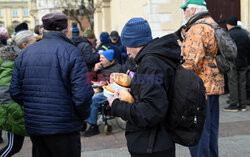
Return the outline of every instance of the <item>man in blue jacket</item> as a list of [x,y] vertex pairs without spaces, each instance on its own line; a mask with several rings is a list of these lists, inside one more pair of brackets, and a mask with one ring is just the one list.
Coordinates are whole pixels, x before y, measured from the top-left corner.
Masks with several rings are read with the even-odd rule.
[[40,157],[46,156],[50,157],[55,156],[66,157],[70,156],[75,157],[80,157],[81,153],[80,132],[82,125],[82,121],[89,117],[90,105],[92,101],[93,91],[90,84],[87,84],[87,68],[80,51],[73,44],[66,36],[68,31],[67,16],[61,13],[49,13],[42,17],[43,24],[45,31],[42,40],[24,49],[15,61],[10,88],[11,97],[19,104],[24,106],[26,128],[33,144],[33,155]]

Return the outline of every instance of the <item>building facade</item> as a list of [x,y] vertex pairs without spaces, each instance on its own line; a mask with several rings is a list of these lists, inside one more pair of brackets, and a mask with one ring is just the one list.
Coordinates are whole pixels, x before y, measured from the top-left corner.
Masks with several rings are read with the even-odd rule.
[[98,35],[103,31],[111,32],[112,30],[116,30],[120,33],[123,27],[128,20],[133,17],[142,17],[148,20],[152,30],[153,37],[162,36],[175,30],[182,24],[183,18],[181,10],[177,8],[182,4],[182,1],[166,0],[125,0],[127,1],[121,0],[95,0],[95,7],[96,9],[94,18],[95,20],[95,33]]
[[34,29],[35,26],[37,22],[37,14],[31,11],[35,8],[36,8],[36,0],[0,0],[0,27],[4,27],[8,28],[12,26],[12,29],[14,29],[14,27],[20,23],[25,22],[27,23],[30,29]]
[[[94,29],[97,36],[103,31],[111,32],[113,30],[117,30],[120,34],[124,25],[130,18],[135,17],[142,17],[148,20],[152,30],[153,37],[159,37],[172,32],[176,31],[181,25],[185,23],[183,11],[179,6],[183,4],[187,1],[185,0],[177,0],[179,1],[173,0],[94,0],[95,8],[96,8],[94,18],[94,25],[95,23]],[[250,0],[231,0],[230,3],[234,2],[239,5],[239,15],[245,29],[250,30]],[[207,5],[212,9],[216,7],[212,5],[218,5],[218,2],[213,4]],[[225,7],[215,6],[221,8],[225,10]],[[226,4],[221,2],[219,5],[224,5]],[[208,4],[212,1],[207,0]],[[234,9],[233,3],[231,8]],[[228,14],[224,17],[229,16]],[[225,22],[225,18],[223,21]]]

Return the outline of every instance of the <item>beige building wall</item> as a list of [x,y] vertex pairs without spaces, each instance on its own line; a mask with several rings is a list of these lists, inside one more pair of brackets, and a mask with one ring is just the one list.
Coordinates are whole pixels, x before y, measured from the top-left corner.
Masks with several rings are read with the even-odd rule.
[[[0,0],[0,11],[1,9],[0,23],[2,26],[7,28],[8,27],[12,25],[14,26],[18,24],[23,22],[27,22],[29,27],[29,29],[34,29],[36,22],[37,16],[36,14],[31,12],[32,9],[37,6],[33,3],[36,1],[26,0]],[[13,10],[16,10],[17,12],[17,16],[13,16]],[[28,13],[28,14],[26,17],[24,14],[24,10],[27,9]]]
[[[153,37],[159,37],[169,33],[173,32],[179,28],[184,22],[184,17],[182,9],[179,9],[180,5],[184,4],[186,0],[126,0],[94,0],[96,10],[94,18],[95,22],[95,26],[94,28],[97,38],[102,31],[106,31],[110,33],[113,30],[117,30],[120,34],[124,25],[130,18],[135,17],[142,17],[148,20],[152,30]],[[250,0],[241,0],[241,20],[245,28],[250,31]]]
[[250,31],[250,0],[241,0],[241,22],[243,23],[243,27],[249,31]]
[[110,33],[113,30],[117,30],[120,34],[124,25],[130,18],[135,17],[142,17],[148,20],[152,30],[153,37],[163,36],[168,33],[172,32],[180,27],[182,23],[183,19],[183,12],[179,7],[183,1],[169,0],[95,0],[95,4],[96,10],[94,18],[95,22],[95,28],[94,28],[96,36],[98,37],[102,31],[106,31]]

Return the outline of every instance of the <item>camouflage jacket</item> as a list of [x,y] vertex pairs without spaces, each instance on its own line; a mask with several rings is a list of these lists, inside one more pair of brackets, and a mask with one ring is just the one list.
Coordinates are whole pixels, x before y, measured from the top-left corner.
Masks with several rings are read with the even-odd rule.
[[[185,37],[182,46],[181,53],[185,61],[183,65],[185,68],[193,70],[194,73],[201,77],[204,83],[206,90],[207,95],[219,95],[224,93],[224,75],[219,72],[215,59],[218,51],[218,46],[215,37],[214,33],[214,29],[209,26],[205,24],[193,24],[190,29],[186,32]],[[216,22],[210,17],[204,17],[196,22],[204,22],[209,23],[213,25]]]

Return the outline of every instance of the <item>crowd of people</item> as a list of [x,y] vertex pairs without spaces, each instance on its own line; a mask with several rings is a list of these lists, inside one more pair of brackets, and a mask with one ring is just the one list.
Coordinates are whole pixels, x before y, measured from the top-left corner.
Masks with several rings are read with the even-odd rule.
[[[128,150],[132,157],[161,157],[166,156],[175,157],[175,145],[165,123],[168,109],[171,104],[171,92],[175,70],[169,63],[163,61],[161,57],[175,60],[177,64],[184,58],[183,67],[191,70],[202,79],[206,88],[207,110],[206,119],[199,143],[195,146],[189,147],[192,157],[219,157],[218,142],[219,120],[219,96],[224,94],[225,81],[223,73],[219,71],[215,58],[219,51],[214,29],[203,22],[213,25],[218,25],[209,13],[204,0],[189,0],[180,7],[184,12],[186,23],[195,19],[195,23],[186,28],[182,26],[178,31],[160,38],[153,39],[151,29],[148,21],[142,18],[131,18],[122,29],[121,35],[116,31],[101,33],[98,42],[92,30],[87,28],[81,33],[76,23],[72,25],[72,30],[69,30],[67,15],[60,13],[49,13],[42,17],[43,24],[35,27],[34,32],[30,31],[26,23],[22,23],[16,26],[12,38],[5,27],[0,27],[0,128],[8,132],[8,144],[0,150],[0,156],[11,156],[21,150],[25,136],[29,136],[33,144],[32,157],[80,157],[81,152],[80,131],[84,131],[83,136],[88,137],[96,135],[100,133],[97,123],[98,108],[101,103],[107,100],[111,108],[111,115],[119,117],[126,121],[126,136]],[[229,98],[228,107],[224,108],[225,111],[247,111],[247,96],[246,89],[248,64],[250,45],[250,40],[246,31],[237,25],[238,17],[232,16],[226,21],[228,32],[237,45],[237,57],[232,68],[228,74]],[[134,80],[145,80],[147,76],[160,74],[163,79],[162,83],[146,83],[136,82],[131,84],[130,92],[134,99],[135,103],[129,103],[119,99],[119,93],[115,92],[113,96],[108,98],[104,95],[102,87],[109,83],[109,77],[110,73],[126,73]],[[4,141],[0,132],[0,144]],[[72,37],[66,36],[71,31]]]

